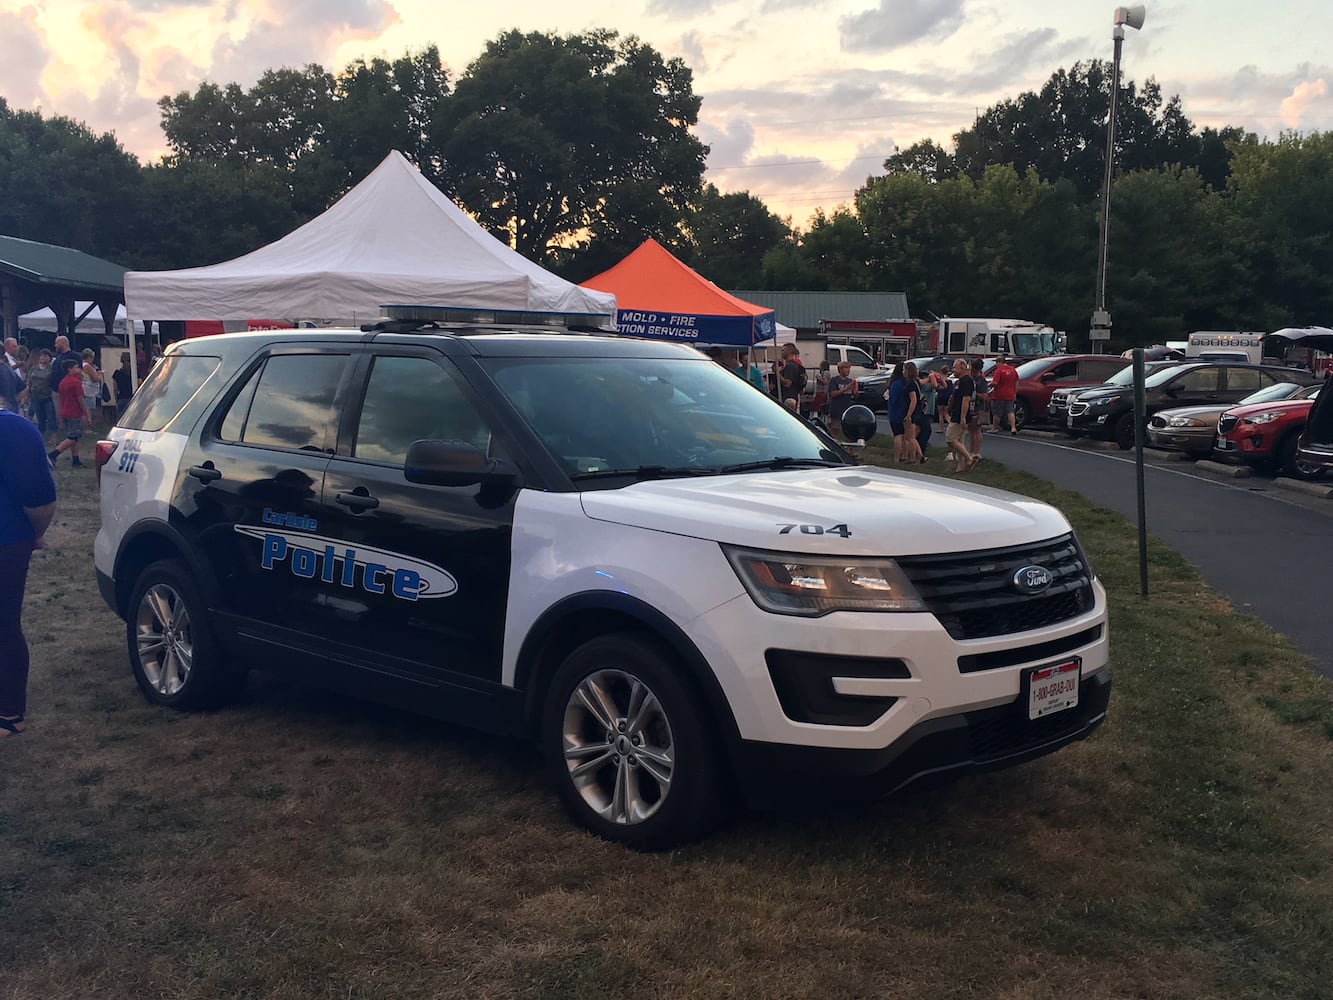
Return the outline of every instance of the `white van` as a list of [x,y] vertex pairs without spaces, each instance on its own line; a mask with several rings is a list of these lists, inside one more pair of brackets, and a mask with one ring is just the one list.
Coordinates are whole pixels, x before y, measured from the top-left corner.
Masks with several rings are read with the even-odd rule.
[[1186,357],[1197,361],[1259,363],[1262,359],[1262,341],[1265,334],[1256,332],[1214,331],[1199,331],[1189,333],[1186,346]]

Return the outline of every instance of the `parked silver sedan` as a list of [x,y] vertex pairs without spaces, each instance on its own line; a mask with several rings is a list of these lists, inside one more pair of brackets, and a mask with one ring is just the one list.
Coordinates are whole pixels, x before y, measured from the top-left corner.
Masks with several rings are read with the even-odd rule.
[[1152,447],[1164,450],[1184,452],[1195,457],[1204,458],[1211,454],[1216,438],[1218,421],[1222,413],[1237,406],[1278,401],[1290,398],[1304,386],[1293,382],[1280,382],[1256,391],[1239,402],[1188,406],[1159,411],[1150,418],[1148,429],[1148,443]]

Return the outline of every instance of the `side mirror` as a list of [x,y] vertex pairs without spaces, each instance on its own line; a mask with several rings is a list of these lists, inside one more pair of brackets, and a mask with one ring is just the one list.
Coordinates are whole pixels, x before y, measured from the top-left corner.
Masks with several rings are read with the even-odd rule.
[[404,464],[404,475],[409,482],[442,486],[459,486],[499,484],[512,484],[517,478],[517,470],[506,460],[489,458],[480,448],[464,441],[427,439],[413,442],[408,451]]
[[843,414],[841,421],[841,427],[844,438],[850,441],[869,441],[875,434],[877,430],[877,420],[872,410],[865,406],[857,404],[850,407]]

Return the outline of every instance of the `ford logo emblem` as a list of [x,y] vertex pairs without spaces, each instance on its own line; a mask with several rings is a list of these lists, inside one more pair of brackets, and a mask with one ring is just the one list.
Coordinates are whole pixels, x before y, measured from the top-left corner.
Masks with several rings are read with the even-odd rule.
[[1030,565],[1021,568],[1016,571],[1012,579],[1015,589],[1024,594],[1034,594],[1045,590],[1053,581],[1053,576],[1049,570],[1040,566]]

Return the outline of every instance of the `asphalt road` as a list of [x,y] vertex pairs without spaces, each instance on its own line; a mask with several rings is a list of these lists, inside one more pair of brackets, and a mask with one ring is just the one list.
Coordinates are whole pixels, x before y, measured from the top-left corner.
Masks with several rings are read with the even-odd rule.
[[[1263,479],[1223,479],[1195,469],[1190,462],[1165,461],[1158,453],[1145,462],[1145,502],[1148,530],[1195,564],[1209,585],[1229,599],[1236,608],[1252,614],[1289,637],[1299,649],[1314,658],[1317,672],[1333,680],[1333,615],[1330,610],[1333,587],[1333,500],[1290,493]],[[1134,452],[1093,450],[1084,445],[1029,436],[986,435],[983,455],[1075,491],[1137,522]],[[1136,535],[1129,535],[1124,544],[1137,547]]]

